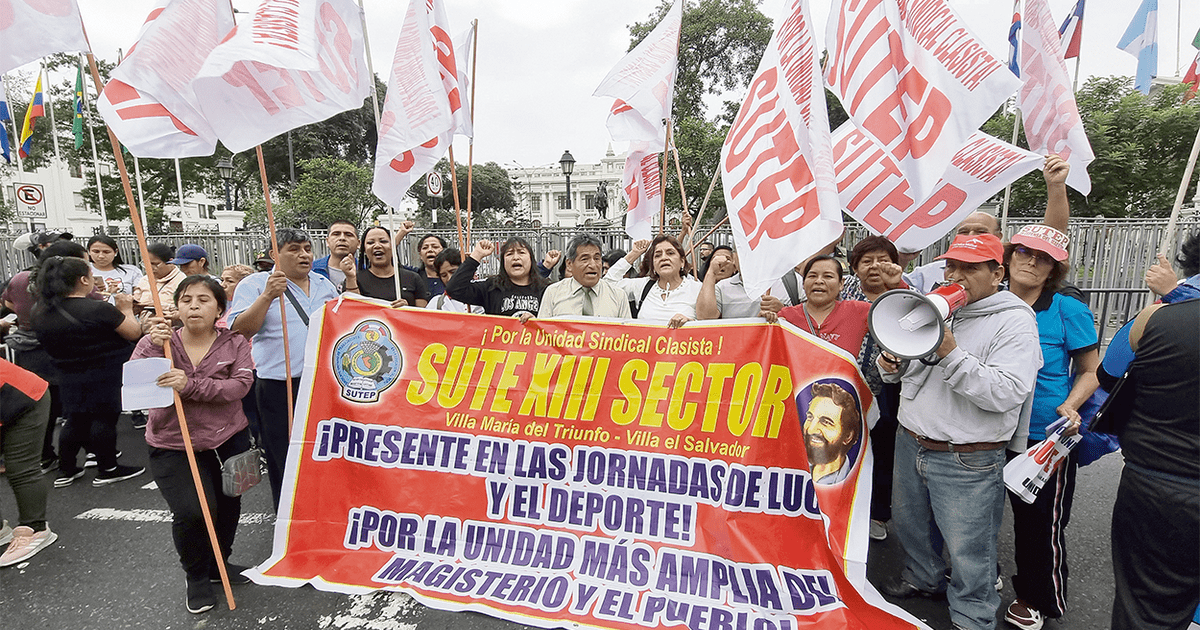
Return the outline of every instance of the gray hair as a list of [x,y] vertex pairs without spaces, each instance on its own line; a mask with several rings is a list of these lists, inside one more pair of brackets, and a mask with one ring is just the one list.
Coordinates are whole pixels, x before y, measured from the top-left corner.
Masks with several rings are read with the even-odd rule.
[[278,246],[281,249],[289,244],[296,243],[310,243],[312,238],[303,230],[296,228],[280,228],[276,230],[276,238]]
[[574,237],[570,242],[567,247],[565,255],[565,259],[569,261],[574,261],[577,255],[577,250],[581,247],[590,246],[594,246],[603,253],[604,248],[602,243],[593,235],[586,233],[581,233]]

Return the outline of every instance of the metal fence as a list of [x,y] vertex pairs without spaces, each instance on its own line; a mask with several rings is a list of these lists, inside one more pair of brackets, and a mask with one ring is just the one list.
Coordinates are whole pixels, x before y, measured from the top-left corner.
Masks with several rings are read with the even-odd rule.
[[[1167,220],[1117,219],[1078,219],[1072,219],[1069,230],[1071,271],[1066,281],[1083,289],[1089,300],[1103,344],[1119,326],[1149,302],[1150,295],[1144,286],[1143,274],[1159,249],[1167,224]],[[231,264],[251,264],[270,244],[266,232],[218,233],[167,234],[152,237],[152,241],[164,242],[176,247],[186,243],[199,244],[209,252],[214,273]],[[472,239],[502,241],[514,236],[522,237],[530,243],[539,257],[550,249],[563,250],[572,237],[584,230],[595,236],[609,249],[630,249],[631,241],[619,224],[575,228],[549,227],[539,229],[501,228],[474,229]],[[0,235],[0,277],[5,279],[33,263],[33,256],[11,247],[16,235]],[[408,236],[401,244],[398,254],[402,264],[414,265],[417,261],[415,247],[418,240],[427,233],[438,234],[454,247],[459,241],[455,230],[418,231]],[[135,237],[129,235],[114,236],[125,262],[137,262],[140,258]],[[869,232],[860,225],[849,222],[841,244],[845,252]],[[922,252],[914,263],[919,265],[930,261],[946,249],[952,236],[948,235]],[[1168,251],[1176,251],[1184,236],[1200,228],[1200,221],[1193,219],[1179,223],[1175,245]],[[320,257],[328,254],[324,231],[312,231],[314,255]],[[734,244],[728,224],[712,233],[708,240],[716,244]],[[491,256],[480,269],[483,274],[496,273],[498,256]],[[1012,219],[1008,231],[1012,233],[1037,219]],[[709,227],[697,229],[697,235],[706,233]]]

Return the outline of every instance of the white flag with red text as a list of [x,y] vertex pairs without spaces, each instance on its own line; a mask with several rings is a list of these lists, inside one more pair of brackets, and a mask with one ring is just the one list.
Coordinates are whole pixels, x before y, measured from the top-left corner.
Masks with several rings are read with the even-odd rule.
[[460,128],[465,111],[463,104],[464,96],[458,84],[455,50],[447,28],[447,21],[441,0],[410,0],[397,44],[381,119],[372,190],[376,196],[391,206],[398,206],[411,185],[433,168],[450,145],[455,130]]
[[1023,123],[1030,150],[1042,154],[1057,154],[1071,165],[1066,183],[1083,195],[1090,193],[1091,184],[1086,168],[1095,158],[1089,143],[1083,123],[1077,108],[1058,33],[1046,0],[1026,0],[1023,32],[1020,50],[1023,85],[1018,94],[1017,102],[1023,116]]
[[179,158],[213,155],[217,141],[217,135],[201,112],[192,83],[210,53],[234,27],[234,21],[228,3],[221,0],[160,0],[144,22],[137,40],[113,72],[97,103],[99,113],[121,142],[133,155],[144,158]]
[[843,228],[836,188],[827,110],[816,52],[808,0],[790,0],[761,60],[746,97],[722,147],[721,162],[723,187],[745,289],[753,298],[761,295],[791,268],[841,236]]
[[1010,183],[1042,165],[1044,157],[977,131],[954,156],[930,195],[924,198],[916,198],[908,181],[891,155],[850,122],[846,122],[833,133],[833,152],[839,197],[846,212],[872,232],[886,237],[904,251],[919,251],[942,238],[964,218]]
[[366,68],[360,10],[351,0],[263,0],[247,19],[242,20],[230,37],[213,50],[193,84],[203,113],[226,148],[238,153],[297,127],[321,121],[346,110],[360,108],[374,85]]
[[670,117],[677,66],[682,9],[680,0],[676,0],[662,20],[637,46],[618,62],[594,92],[592,96],[609,96],[615,99],[606,124],[614,141],[631,141],[626,158],[623,188],[628,207],[625,220],[627,234],[635,240],[652,238],[654,218],[662,209],[662,192],[657,153],[667,140],[667,121]]
[[917,197],[923,198],[931,194],[950,160],[972,135],[1021,84],[1005,64],[989,53],[945,0],[840,0],[834,7],[828,23],[826,41],[831,47],[825,74],[830,89],[837,94],[852,122],[893,156]]
[[60,52],[80,52],[89,50],[76,0],[0,0],[0,75],[20,66],[45,56]]

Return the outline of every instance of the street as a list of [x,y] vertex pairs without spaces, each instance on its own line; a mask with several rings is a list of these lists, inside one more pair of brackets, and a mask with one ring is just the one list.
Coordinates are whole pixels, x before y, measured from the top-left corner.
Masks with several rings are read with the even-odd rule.
[[[4,627],[83,630],[204,628],[210,630],[253,628],[304,629],[430,630],[448,628],[472,630],[523,627],[475,613],[451,613],[428,609],[399,592],[352,596],[321,592],[309,587],[290,589],[250,585],[233,587],[238,609],[231,611],[222,603],[204,615],[189,615],[184,605],[184,577],[171,541],[170,514],[149,473],[128,481],[99,488],[91,486],[95,468],[68,488],[51,489],[48,518],[51,528],[59,534],[59,541],[22,565],[0,570],[0,616]],[[1068,615],[1059,622],[1048,621],[1045,627],[1054,630],[1108,628],[1113,589],[1109,543],[1109,521],[1121,466],[1120,455],[1111,455],[1079,471],[1072,518],[1067,534],[1070,563]],[[265,481],[246,494],[232,562],[251,566],[269,557],[273,522],[269,488]],[[899,571],[902,553],[893,537],[885,541],[872,541],[868,575],[876,583]],[[144,440],[124,415],[119,424],[119,448],[124,452],[123,463],[145,465],[147,458]],[[900,604],[936,630],[951,628],[945,601],[911,600]],[[1000,557],[1005,576],[1001,613],[1013,596],[1010,575],[1014,570],[1011,513],[1006,510],[1006,522],[1000,541]],[[13,526],[16,518],[14,499],[7,484],[0,484],[0,509]],[[1000,619],[997,628],[1012,628]]]

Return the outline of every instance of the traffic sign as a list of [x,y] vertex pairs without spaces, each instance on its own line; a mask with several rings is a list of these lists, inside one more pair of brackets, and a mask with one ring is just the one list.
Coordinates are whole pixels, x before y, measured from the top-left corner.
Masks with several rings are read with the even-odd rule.
[[443,180],[440,174],[435,172],[428,172],[426,179],[428,197],[441,197],[443,192]]
[[47,218],[47,212],[43,185],[37,184],[26,184],[16,183],[14,187],[18,217],[25,218]]

